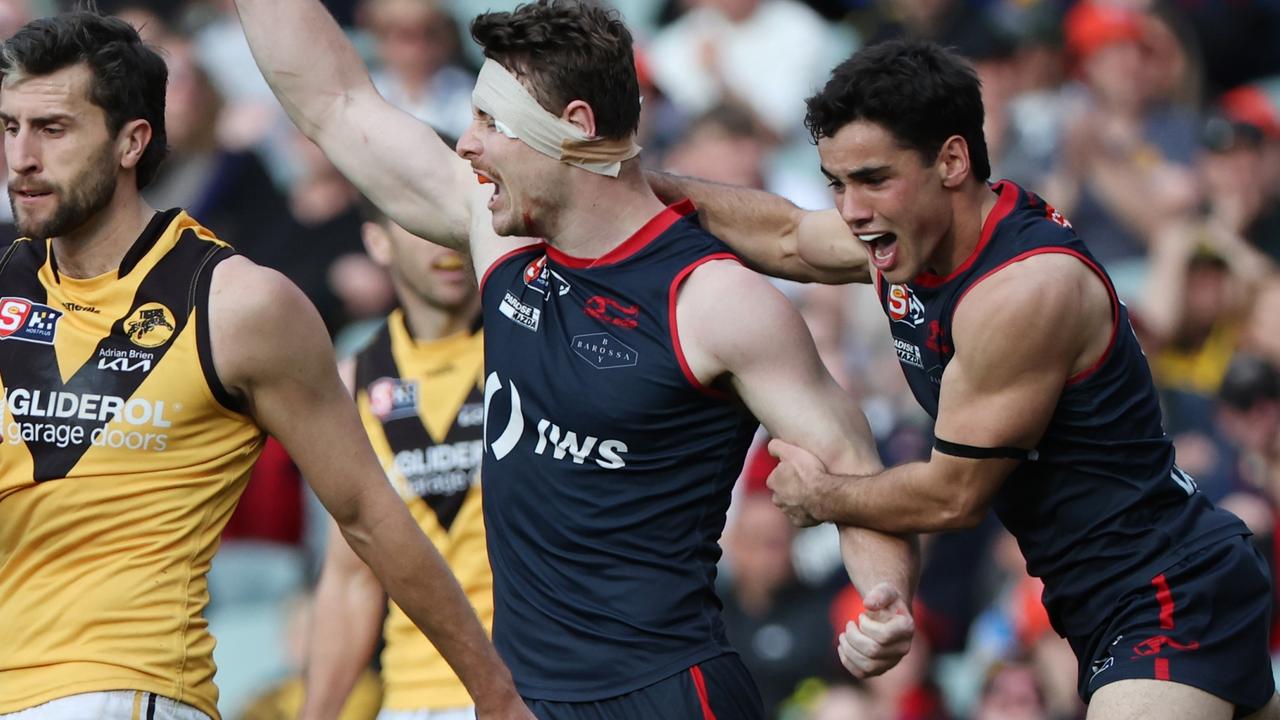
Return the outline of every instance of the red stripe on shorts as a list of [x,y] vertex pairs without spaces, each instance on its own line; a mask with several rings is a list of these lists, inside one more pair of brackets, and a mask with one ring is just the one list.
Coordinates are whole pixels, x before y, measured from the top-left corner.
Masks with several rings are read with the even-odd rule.
[[1159,613],[1161,629],[1174,629],[1173,617],[1174,605],[1170,589],[1163,573],[1154,577],[1150,583],[1156,587],[1156,598],[1160,608]]
[[701,706],[704,720],[716,720],[716,717],[710,706],[709,700],[704,678],[700,668],[697,664],[689,668]]

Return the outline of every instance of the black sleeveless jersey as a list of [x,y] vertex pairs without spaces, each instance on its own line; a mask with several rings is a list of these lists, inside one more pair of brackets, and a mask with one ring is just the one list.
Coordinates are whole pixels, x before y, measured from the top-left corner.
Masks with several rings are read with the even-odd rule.
[[914,396],[932,417],[937,415],[940,386],[954,349],[951,333],[953,312],[969,289],[1003,267],[1036,254],[1057,253],[1074,256],[1097,274],[1111,293],[1114,329],[1109,347],[1095,365],[1068,379],[1044,436],[1031,455],[1005,482],[992,501],[994,510],[1019,543],[1030,573],[1046,584],[1043,599],[1056,631],[1067,636],[1089,632],[1107,616],[1121,592],[1141,584],[1189,551],[1231,535],[1249,533],[1235,516],[1216,508],[1197,490],[1194,480],[1175,465],[1173,445],[1163,429],[1158,399],[1148,365],[1110,280],[1065,219],[1043,200],[1005,180],[992,186],[1000,197],[983,227],[980,243],[971,256],[946,278],[926,273],[907,284],[886,285],[878,276],[877,291],[890,323],[895,349]]
[[680,283],[703,262],[733,258],[724,245],[696,225],[687,203],[664,210],[622,245],[599,259],[579,260],[542,244],[519,249],[496,261],[482,281],[486,361],[483,502],[495,591],[494,640],[524,696],[546,700],[585,701],[613,697],[645,686],[729,650],[713,585],[729,496],[757,423],[741,406],[714,389],[700,385],[688,369],[677,338],[675,303]]

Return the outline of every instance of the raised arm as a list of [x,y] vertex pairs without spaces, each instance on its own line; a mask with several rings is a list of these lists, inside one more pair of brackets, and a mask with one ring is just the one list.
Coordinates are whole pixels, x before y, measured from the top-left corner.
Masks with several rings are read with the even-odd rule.
[[[509,673],[444,560],[423,533],[389,483],[365,435],[353,402],[341,383],[332,356],[332,348],[317,313],[299,290],[280,275],[236,256],[221,263],[214,271],[209,302],[210,335],[214,368],[223,385],[245,402],[248,412],[284,445],[329,513],[335,518],[348,545],[372,570],[391,596],[441,652],[475,701],[479,718],[532,719],[516,691]],[[262,342],[245,342],[243,338],[268,338]]]
[[391,105],[379,95],[359,54],[319,0],[236,0],[244,30],[259,68],[294,123],[308,137],[316,142],[333,164],[395,222],[418,235],[458,250],[468,246],[473,211],[482,210],[492,188],[479,186],[468,164],[458,157],[430,127]]
[[[772,436],[801,445],[830,465],[850,474],[868,474],[882,469],[868,424],[852,399],[838,386],[822,364],[804,321],[789,301],[760,276],[731,262],[706,264],[690,276],[680,294],[677,309],[679,336],[690,366],[699,378],[710,379],[727,372],[737,393]],[[908,611],[918,567],[914,538],[884,534],[858,527],[841,527],[841,549],[851,580],[872,608],[872,596],[886,598],[879,624],[899,616],[870,639],[849,669],[860,676],[875,675],[893,666],[909,648],[913,627]],[[733,313],[724,313],[722,297],[736,297]]]
[[[974,287],[954,313],[953,334],[956,355],[948,363],[942,384],[935,433],[939,439],[980,448],[1011,447],[1034,450],[1049,423],[1068,378],[1095,363],[1107,349],[1113,326],[1111,300],[1101,281],[1079,261],[1067,255],[1044,254],[1015,263]],[[781,449],[782,462],[769,484],[789,504],[817,519],[849,523],[890,532],[927,532],[972,527],[983,519],[993,495],[1021,461],[1010,459],[969,459],[934,451],[929,461],[906,464],[859,479],[828,473],[812,456],[790,447]]]
[[668,203],[688,197],[696,206],[702,226],[725,242],[753,268],[768,275],[804,282],[839,284],[871,281],[868,258],[836,210],[812,211],[801,209],[786,199],[768,192],[657,172],[646,172],[646,178],[657,195]]

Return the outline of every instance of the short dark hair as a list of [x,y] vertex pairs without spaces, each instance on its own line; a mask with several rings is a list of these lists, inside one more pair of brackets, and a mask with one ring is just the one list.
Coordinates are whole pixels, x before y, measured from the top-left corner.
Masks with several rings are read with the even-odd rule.
[[168,70],[164,59],[142,41],[137,31],[125,21],[86,10],[80,10],[29,22],[4,43],[0,55],[0,74],[7,78],[17,75],[47,75],[80,63],[87,63],[92,75],[88,100],[103,109],[109,131],[114,135],[128,122],[135,119],[144,119],[151,125],[152,137],[137,166],[137,188],[142,189],[151,182],[168,150],[164,118]]
[[990,177],[991,169],[983,128],[984,115],[980,82],[973,68],[958,56],[933,43],[918,41],[895,40],[874,45],[861,50],[835,68],[824,88],[808,100],[805,123],[814,141],[833,136],[848,123],[863,120],[880,125],[904,146],[920,153],[927,162],[933,162],[946,139],[954,135],[964,138],[968,144],[972,174],[983,182]]
[[604,8],[588,0],[540,0],[518,6],[512,12],[490,12],[478,16],[471,25],[472,38],[484,49],[484,54],[526,81],[531,93],[541,106],[557,115],[573,100],[583,100],[593,109],[598,137],[613,139],[626,138],[637,131],[640,111],[640,96],[634,61],[632,35],[615,10]]

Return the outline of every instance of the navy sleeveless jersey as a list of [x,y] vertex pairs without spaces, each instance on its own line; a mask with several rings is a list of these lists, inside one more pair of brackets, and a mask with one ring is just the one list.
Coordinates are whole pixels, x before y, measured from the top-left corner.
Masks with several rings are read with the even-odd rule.
[[679,284],[705,261],[734,258],[724,245],[697,225],[686,202],[666,209],[615,250],[595,260],[574,259],[544,244],[518,249],[495,262],[482,281],[486,368],[486,437],[482,476],[483,502],[495,594],[494,641],[525,697],[564,701],[600,700],[638,689],[729,650],[713,588],[721,534],[732,488],[758,422],[733,399],[698,383],[688,369],[676,339],[675,300]]
[[1006,265],[1039,253],[1064,253],[1078,258],[1102,279],[1112,297],[1114,327],[1111,344],[1096,364],[1068,380],[1047,429],[1034,454],[1007,479],[992,501],[995,512],[1020,544],[1030,574],[1042,578],[1045,586],[1043,600],[1056,631],[1067,636],[1087,633],[1106,618],[1121,593],[1150,579],[1187,552],[1230,535],[1249,533],[1235,516],[1214,507],[1175,464],[1173,446],[1163,429],[1157,395],[1145,357],[1110,280],[1063,217],[1041,199],[1005,180],[993,186],[999,197],[973,254],[947,278],[925,273],[908,284],[887,285],[878,277],[877,291],[889,320],[895,349],[914,396],[931,416],[937,416],[940,384],[954,349],[950,328],[954,311],[969,289]]

